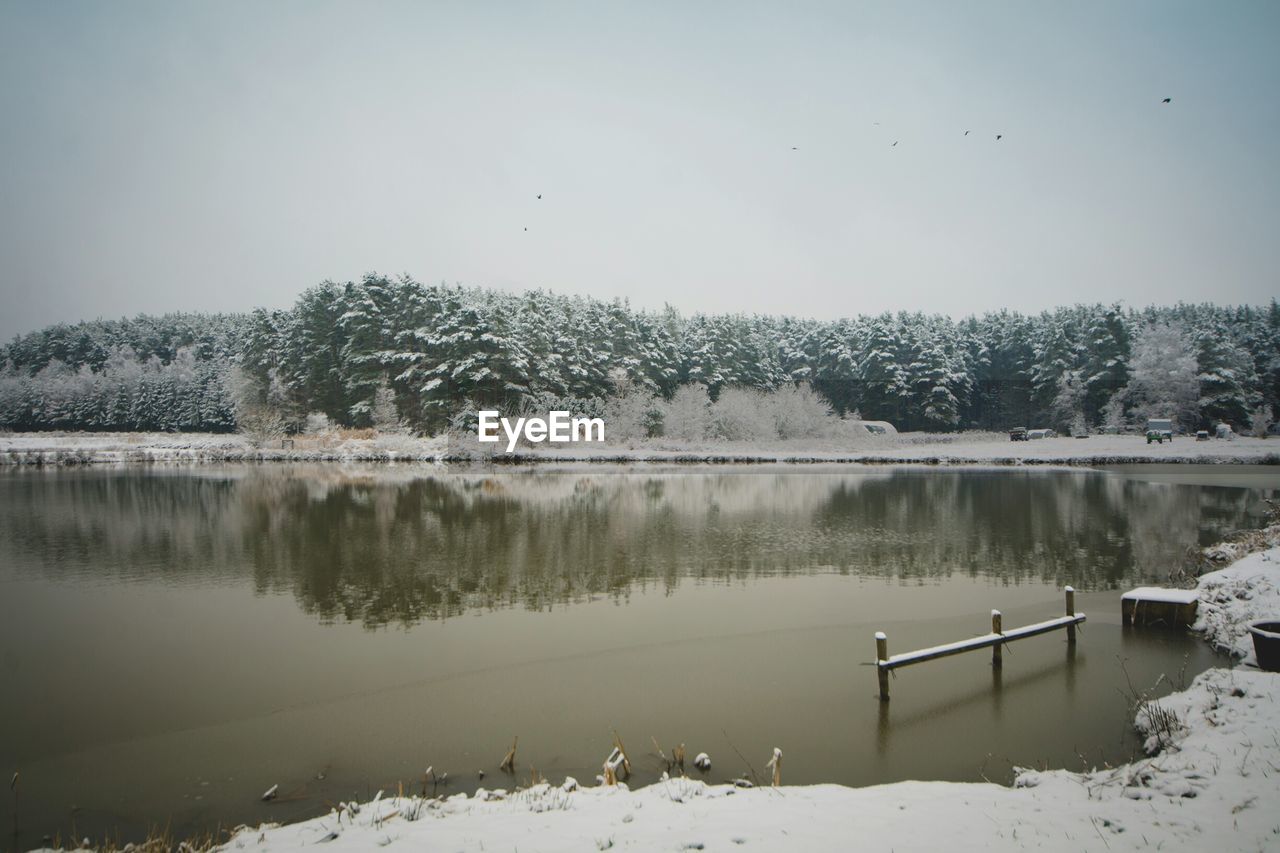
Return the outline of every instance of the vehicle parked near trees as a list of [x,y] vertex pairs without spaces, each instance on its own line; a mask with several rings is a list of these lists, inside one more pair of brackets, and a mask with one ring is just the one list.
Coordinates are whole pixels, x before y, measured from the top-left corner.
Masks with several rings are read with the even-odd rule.
[[1163,444],[1165,440],[1172,441],[1173,437],[1173,424],[1171,419],[1148,419],[1146,430],[1146,438],[1148,444],[1155,442]]

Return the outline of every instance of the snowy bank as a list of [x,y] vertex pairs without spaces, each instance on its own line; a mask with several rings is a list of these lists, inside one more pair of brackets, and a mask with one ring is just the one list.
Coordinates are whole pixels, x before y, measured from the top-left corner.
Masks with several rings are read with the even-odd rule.
[[1274,547],[1242,557],[1225,568],[1202,575],[1198,583],[1200,602],[1194,629],[1203,633],[1206,639],[1218,648],[1240,658],[1247,664],[1255,664],[1253,641],[1247,630],[1249,623],[1264,618],[1280,618],[1280,547]]
[[192,464],[239,462],[441,462],[447,451],[448,443],[444,437],[421,438],[399,434],[384,434],[357,438],[338,435],[300,436],[257,446],[236,434],[192,433],[82,433],[18,433],[0,434],[0,465],[53,466],[87,464],[163,463]]
[[978,783],[908,782],[857,789],[834,785],[744,789],[677,778],[634,791],[603,786],[570,791],[544,783],[518,792],[487,791],[440,800],[392,797],[294,825],[242,829],[222,849],[258,851],[301,850],[322,842],[330,851],[361,851],[384,847],[464,851],[753,849],[764,850],[1074,850],[1156,848],[1167,850],[1272,850],[1279,839],[1280,789],[1273,775],[1280,766],[1280,677],[1254,671],[1215,669],[1203,674],[1185,691],[1162,700],[1160,707],[1179,721],[1162,753],[1126,766],[1086,773],[1022,771],[1012,788]]
[[512,464],[549,462],[622,463],[807,463],[1088,466],[1149,463],[1242,464],[1280,464],[1280,441],[1244,437],[1231,441],[1197,442],[1186,438],[1163,444],[1147,444],[1141,436],[1109,435],[1084,439],[1056,438],[1014,443],[996,433],[912,434],[878,438],[847,446],[820,440],[761,442],[677,442],[661,439],[624,443],[521,446],[512,454],[482,452],[442,436],[426,438],[395,434],[368,437],[300,436],[258,448],[235,434],[177,433],[0,433],[0,465],[329,461],[477,461]]

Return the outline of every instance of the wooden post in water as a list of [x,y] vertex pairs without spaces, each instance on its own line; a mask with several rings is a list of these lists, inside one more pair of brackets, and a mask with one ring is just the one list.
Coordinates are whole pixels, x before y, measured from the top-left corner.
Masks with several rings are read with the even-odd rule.
[[[889,671],[877,663],[879,690],[879,697],[882,702],[889,701]],[[887,645],[887,635],[882,632],[876,632],[875,638],[876,642],[877,661],[887,661],[889,657]]]
[[[992,610],[991,615],[992,633],[998,635],[1003,634],[1002,627],[1002,613],[998,610]],[[998,643],[992,646],[992,668],[997,669],[1002,669],[1002,644]]]
[[[1065,610],[1067,616],[1075,616],[1075,589],[1071,586],[1065,586]],[[1069,644],[1074,644],[1076,641],[1076,625],[1074,623],[1067,625],[1067,639]]]

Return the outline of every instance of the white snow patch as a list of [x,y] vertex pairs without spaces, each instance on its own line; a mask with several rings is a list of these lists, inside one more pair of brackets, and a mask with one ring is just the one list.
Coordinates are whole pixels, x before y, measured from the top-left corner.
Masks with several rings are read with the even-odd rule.
[[1129,600],[1186,605],[1199,601],[1200,595],[1199,590],[1185,590],[1154,587],[1141,587],[1122,594],[1122,600]]
[[1200,604],[1194,629],[1202,633],[1214,646],[1242,659],[1245,664],[1256,664],[1252,640],[1248,632],[1248,624],[1256,620],[1280,618],[1280,547],[1273,547],[1243,557],[1227,567],[1201,576],[1197,588]]

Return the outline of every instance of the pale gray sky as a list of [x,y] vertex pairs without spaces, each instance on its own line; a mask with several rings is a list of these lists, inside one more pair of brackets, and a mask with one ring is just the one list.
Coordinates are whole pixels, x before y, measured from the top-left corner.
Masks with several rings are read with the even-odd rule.
[[62,2],[0,0],[0,338],[55,321],[173,310],[240,310],[288,305],[306,285],[376,271],[510,289],[538,287],[685,310],[779,312],[826,317],[908,308],[961,315],[1004,307],[1028,311],[1081,300],[1263,302],[1280,291],[1280,2],[1087,2],[582,3]]

